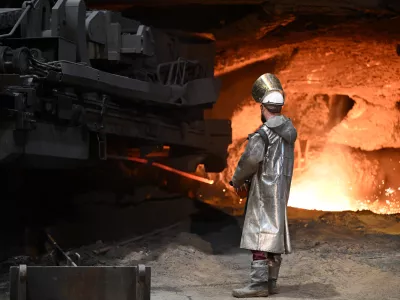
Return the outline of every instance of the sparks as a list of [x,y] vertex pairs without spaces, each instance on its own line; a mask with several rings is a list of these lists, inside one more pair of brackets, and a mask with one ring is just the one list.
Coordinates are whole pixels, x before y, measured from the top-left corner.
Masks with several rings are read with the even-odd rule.
[[[317,155],[310,156],[307,162],[307,168],[302,167],[295,170],[292,183],[288,205],[294,207],[321,211],[370,210],[375,213],[390,214],[400,212],[400,203],[394,198],[387,202],[381,198],[386,192],[386,197],[393,198],[396,194],[393,188],[388,188],[386,180],[374,177],[379,167],[370,162],[364,160],[340,147],[330,146],[328,145]],[[229,147],[228,166],[223,172],[217,175],[208,174],[209,178],[219,182],[229,189],[229,181],[232,177],[240,157],[244,150],[248,133],[254,131],[259,125],[259,121],[252,117],[260,112],[258,105],[250,101],[239,108],[234,112],[232,119],[232,143]],[[237,203],[241,204],[243,200],[236,199]],[[295,157],[299,161],[303,157]]]
[[395,191],[391,188],[389,188],[385,190],[385,195],[388,196],[392,195]]

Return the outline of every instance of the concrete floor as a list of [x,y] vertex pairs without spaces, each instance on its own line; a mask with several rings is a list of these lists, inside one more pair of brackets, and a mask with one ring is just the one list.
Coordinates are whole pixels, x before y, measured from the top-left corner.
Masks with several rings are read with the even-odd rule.
[[[387,216],[349,212],[324,214],[324,218],[318,218],[314,214],[298,211],[298,216],[291,214],[290,229],[295,253],[284,256],[279,282],[282,293],[269,297],[284,300],[309,299],[344,300],[400,300],[400,295],[400,233],[398,229],[398,216]],[[105,246],[96,244],[76,249],[82,256],[84,265],[132,266],[141,263],[152,267],[152,300],[221,300],[232,299],[231,290],[248,283],[251,254],[238,248],[241,234],[240,221],[232,217],[216,216],[210,220],[207,215],[196,219],[192,218],[165,232],[128,245],[114,248],[102,255],[93,255],[92,249]],[[0,300],[8,299],[6,292],[6,282],[0,283]],[[382,225],[378,232],[376,223]],[[370,228],[369,223],[376,224]]]
[[[279,282],[282,293],[270,297],[284,300],[303,299],[368,300],[400,300],[400,255],[398,251],[400,244],[400,232],[395,231],[390,234],[369,231],[368,224],[364,223],[365,231],[361,232],[351,227],[339,223],[348,221],[339,221],[328,224],[311,221],[291,220],[291,231],[295,252],[284,256]],[[233,299],[231,291],[248,283],[251,254],[238,248],[241,231],[239,225],[229,222],[218,226],[207,231],[200,224],[179,232],[158,242],[163,246],[158,248],[158,253],[152,256],[151,246],[144,252],[148,259],[147,264],[152,266],[152,300],[218,300]],[[345,220],[354,219],[352,223],[359,229],[360,224],[354,220],[359,219],[366,220],[365,215],[354,213],[344,213],[339,218],[334,216],[334,220]],[[397,218],[393,217],[389,227],[398,226]],[[369,215],[370,220],[383,218],[378,215]],[[203,232],[199,233],[199,228],[203,228]]]
[[[367,265],[349,258],[334,259],[330,258],[321,258],[318,254],[301,251],[287,257],[282,269],[280,281],[281,293],[269,297],[283,300],[308,299],[333,299],[337,300],[360,299],[371,299],[398,300],[400,295],[399,274],[383,271],[379,268]],[[159,273],[156,269],[157,263],[153,264],[154,275],[152,279],[152,300],[222,300],[233,299],[231,292],[233,288],[239,287],[246,283],[248,272],[249,255],[242,253],[223,256],[211,256],[206,259],[213,261],[212,266],[197,271],[191,270],[192,275],[185,279],[182,270],[171,272],[168,278],[164,272]]]

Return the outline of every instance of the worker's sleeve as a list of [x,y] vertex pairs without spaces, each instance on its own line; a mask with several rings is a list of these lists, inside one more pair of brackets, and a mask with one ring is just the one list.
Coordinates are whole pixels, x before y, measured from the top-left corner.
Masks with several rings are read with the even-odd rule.
[[246,148],[239,161],[232,179],[233,186],[238,187],[242,186],[245,182],[245,180],[251,178],[257,171],[261,162],[263,161],[265,152],[265,144],[262,138],[259,134],[253,134],[249,139]]

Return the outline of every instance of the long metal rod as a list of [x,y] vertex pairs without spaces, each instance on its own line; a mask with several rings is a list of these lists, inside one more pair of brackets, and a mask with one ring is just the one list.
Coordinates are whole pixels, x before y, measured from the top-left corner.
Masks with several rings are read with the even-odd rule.
[[107,158],[112,159],[120,160],[124,160],[136,162],[144,164],[148,164],[151,166],[157,167],[164,170],[189,178],[194,180],[212,185],[215,181],[205,178],[189,173],[181,171],[176,169],[156,162],[152,162],[148,160],[143,158],[129,157],[111,155],[107,155]]
[[77,267],[77,266],[72,260],[61,248],[56,242],[53,238],[48,232],[47,235],[47,236],[49,240],[52,244],[53,247],[59,251],[70,264],[73,267]]

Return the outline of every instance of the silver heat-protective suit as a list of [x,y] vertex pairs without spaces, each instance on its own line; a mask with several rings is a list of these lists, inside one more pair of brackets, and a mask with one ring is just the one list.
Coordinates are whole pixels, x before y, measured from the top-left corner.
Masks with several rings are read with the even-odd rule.
[[246,179],[251,178],[251,184],[248,196],[247,208],[240,247],[246,249],[282,254],[287,254],[292,251],[288,226],[287,213],[287,206],[292,178],[294,162],[294,146],[297,136],[297,132],[290,119],[280,114],[269,119],[259,128],[265,131],[268,137],[268,146],[258,132],[250,136],[245,151],[240,159],[232,180],[234,186],[239,187],[243,185]]

